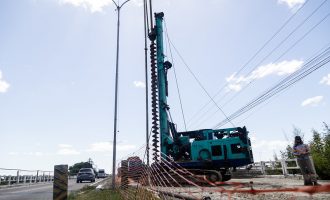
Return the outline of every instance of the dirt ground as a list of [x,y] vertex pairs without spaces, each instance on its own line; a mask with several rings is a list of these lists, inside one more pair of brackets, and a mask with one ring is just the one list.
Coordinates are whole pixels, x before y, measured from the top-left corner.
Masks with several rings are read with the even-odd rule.
[[[302,200],[306,199],[321,200],[330,200],[330,192],[322,193],[316,193],[312,195],[304,192],[275,192],[255,194],[237,193],[229,194],[225,192],[221,194],[220,190],[223,189],[232,191],[236,189],[237,190],[249,190],[252,188],[255,190],[279,189],[279,190],[288,188],[290,189],[294,188],[298,188],[304,190],[309,187],[303,186],[303,180],[290,179],[286,178],[251,178],[249,179],[233,179],[228,183],[234,183],[231,185],[221,185],[218,187],[213,187],[199,188],[193,187],[171,188],[158,188],[161,190],[169,192],[169,191],[174,192],[179,195],[190,197],[192,199],[197,198],[195,199],[216,200],[231,199],[235,200],[256,199],[267,200],[271,199],[290,200]],[[320,185],[325,185],[330,184],[330,181],[319,181]],[[166,197],[166,199],[175,199],[177,198]],[[239,183],[241,184],[234,184]]]

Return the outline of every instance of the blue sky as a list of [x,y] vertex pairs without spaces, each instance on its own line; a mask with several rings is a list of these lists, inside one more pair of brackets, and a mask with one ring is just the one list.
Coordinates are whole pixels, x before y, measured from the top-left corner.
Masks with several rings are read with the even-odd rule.
[[[116,39],[116,12],[111,0],[1,0],[0,5],[0,107],[0,167],[49,170],[56,164],[65,163],[69,165],[92,158],[100,168],[111,169],[113,128],[115,55]],[[163,11],[169,36],[171,40],[189,66],[209,93],[213,95],[226,83],[227,87],[215,98],[220,106],[230,99],[251,81],[254,82],[222,109],[229,115],[284,77],[299,69],[306,61],[320,49],[330,42],[330,19],[326,19],[290,51],[279,59],[280,55],[326,15],[330,9],[330,2],[326,2],[319,10],[275,51],[260,63],[263,58],[324,1],[318,0],[308,1],[295,17],[260,53],[240,74],[235,74],[306,0],[253,0],[249,1],[237,0],[153,0],[154,12]],[[292,126],[300,127],[305,134],[305,140],[310,140],[312,128],[321,129],[322,121],[329,122],[330,69],[328,64],[277,97],[233,121],[236,126],[247,126],[253,140],[255,160],[268,160],[272,158],[273,153],[283,149],[292,139]],[[140,0],[132,0],[122,9],[120,62],[118,159],[137,150],[145,144],[145,125],[143,12]],[[210,100],[187,70],[184,64],[172,47],[173,61],[178,78],[185,116],[189,129],[212,128],[225,117],[219,112],[211,103],[196,117],[192,119],[195,113]],[[172,69],[169,74],[169,99],[172,115],[180,131],[185,130]],[[172,61],[168,47],[165,54]],[[289,140],[285,138],[285,131]]]

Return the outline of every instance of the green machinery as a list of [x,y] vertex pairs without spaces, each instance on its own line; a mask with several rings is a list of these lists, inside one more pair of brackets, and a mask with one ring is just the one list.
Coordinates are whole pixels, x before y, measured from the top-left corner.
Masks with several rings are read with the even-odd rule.
[[153,158],[155,162],[160,162],[159,158],[172,161],[196,174],[206,174],[212,182],[229,180],[231,176],[229,169],[247,165],[253,163],[253,158],[250,140],[248,136],[248,132],[245,127],[240,127],[220,129],[215,130],[211,129],[206,129],[183,132],[177,132],[175,124],[169,120],[169,107],[167,103],[168,90],[167,81],[167,72],[173,65],[169,62],[164,60],[163,37],[163,13],[156,13],[155,18],[156,24],[148,35],[151,42],[150,48],[151,60],[151,82],[152,126]]

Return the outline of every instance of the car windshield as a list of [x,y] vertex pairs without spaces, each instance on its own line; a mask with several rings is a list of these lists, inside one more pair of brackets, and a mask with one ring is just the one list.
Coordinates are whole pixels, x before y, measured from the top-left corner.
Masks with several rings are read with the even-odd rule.
[[81,173],[92,173],[91,169],[82,169],[78,172]]
[[99,173],[104,173],[104,170],[99,170]]

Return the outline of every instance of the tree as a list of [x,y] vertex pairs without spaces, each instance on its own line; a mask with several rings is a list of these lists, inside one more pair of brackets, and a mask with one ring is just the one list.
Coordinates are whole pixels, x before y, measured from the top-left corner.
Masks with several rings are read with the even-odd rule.
[[289,145],[288,144],[285,150],[286,151],[280,151],[281,157],[283,159],[292,159],[296,157],[293,155],[293,148]]
[[[286,151],[280,151],[281,157],[283,159],[292,159],[296,157],[293,154],[293,147],[289,145],[288,144],[285,150]],[[302,138],[304,137],[304,133],[300,129],[295,126],[293,126],[293,132],[292,130],[293,136],[294,139],[296,136],[300,136]]]
[[304,137],[304,133],[300,130],[302,129],[295,127],[297,126],[293,126],[293,135],[294,137],[299,136],[303,139]]
[[323,121],[324,127],[324,133],[323,131],[324,139],[323,139],[325,151],[325,156],[327,156],[327,159],[330,160],[330,129],[328,125],[324,122]]
[[274,161],[278,161],[279,160],[277,155],[276,152],[273,152]]
[[92,168],[92,164],[88,162],[79,162],[81,163],[76,163],[72,166],[69,167],[69,175],[72,176],[77,174],[81,168]]
[[312,130],[313,134],[313,137],[311,142],[310,143],[311,154],[313,159],[315,168],[317,173],[321,179],[329,179],[330,177],[330,131],[328,126],[324,121],[324,130],[323,134],[322,134],[315,130]]

